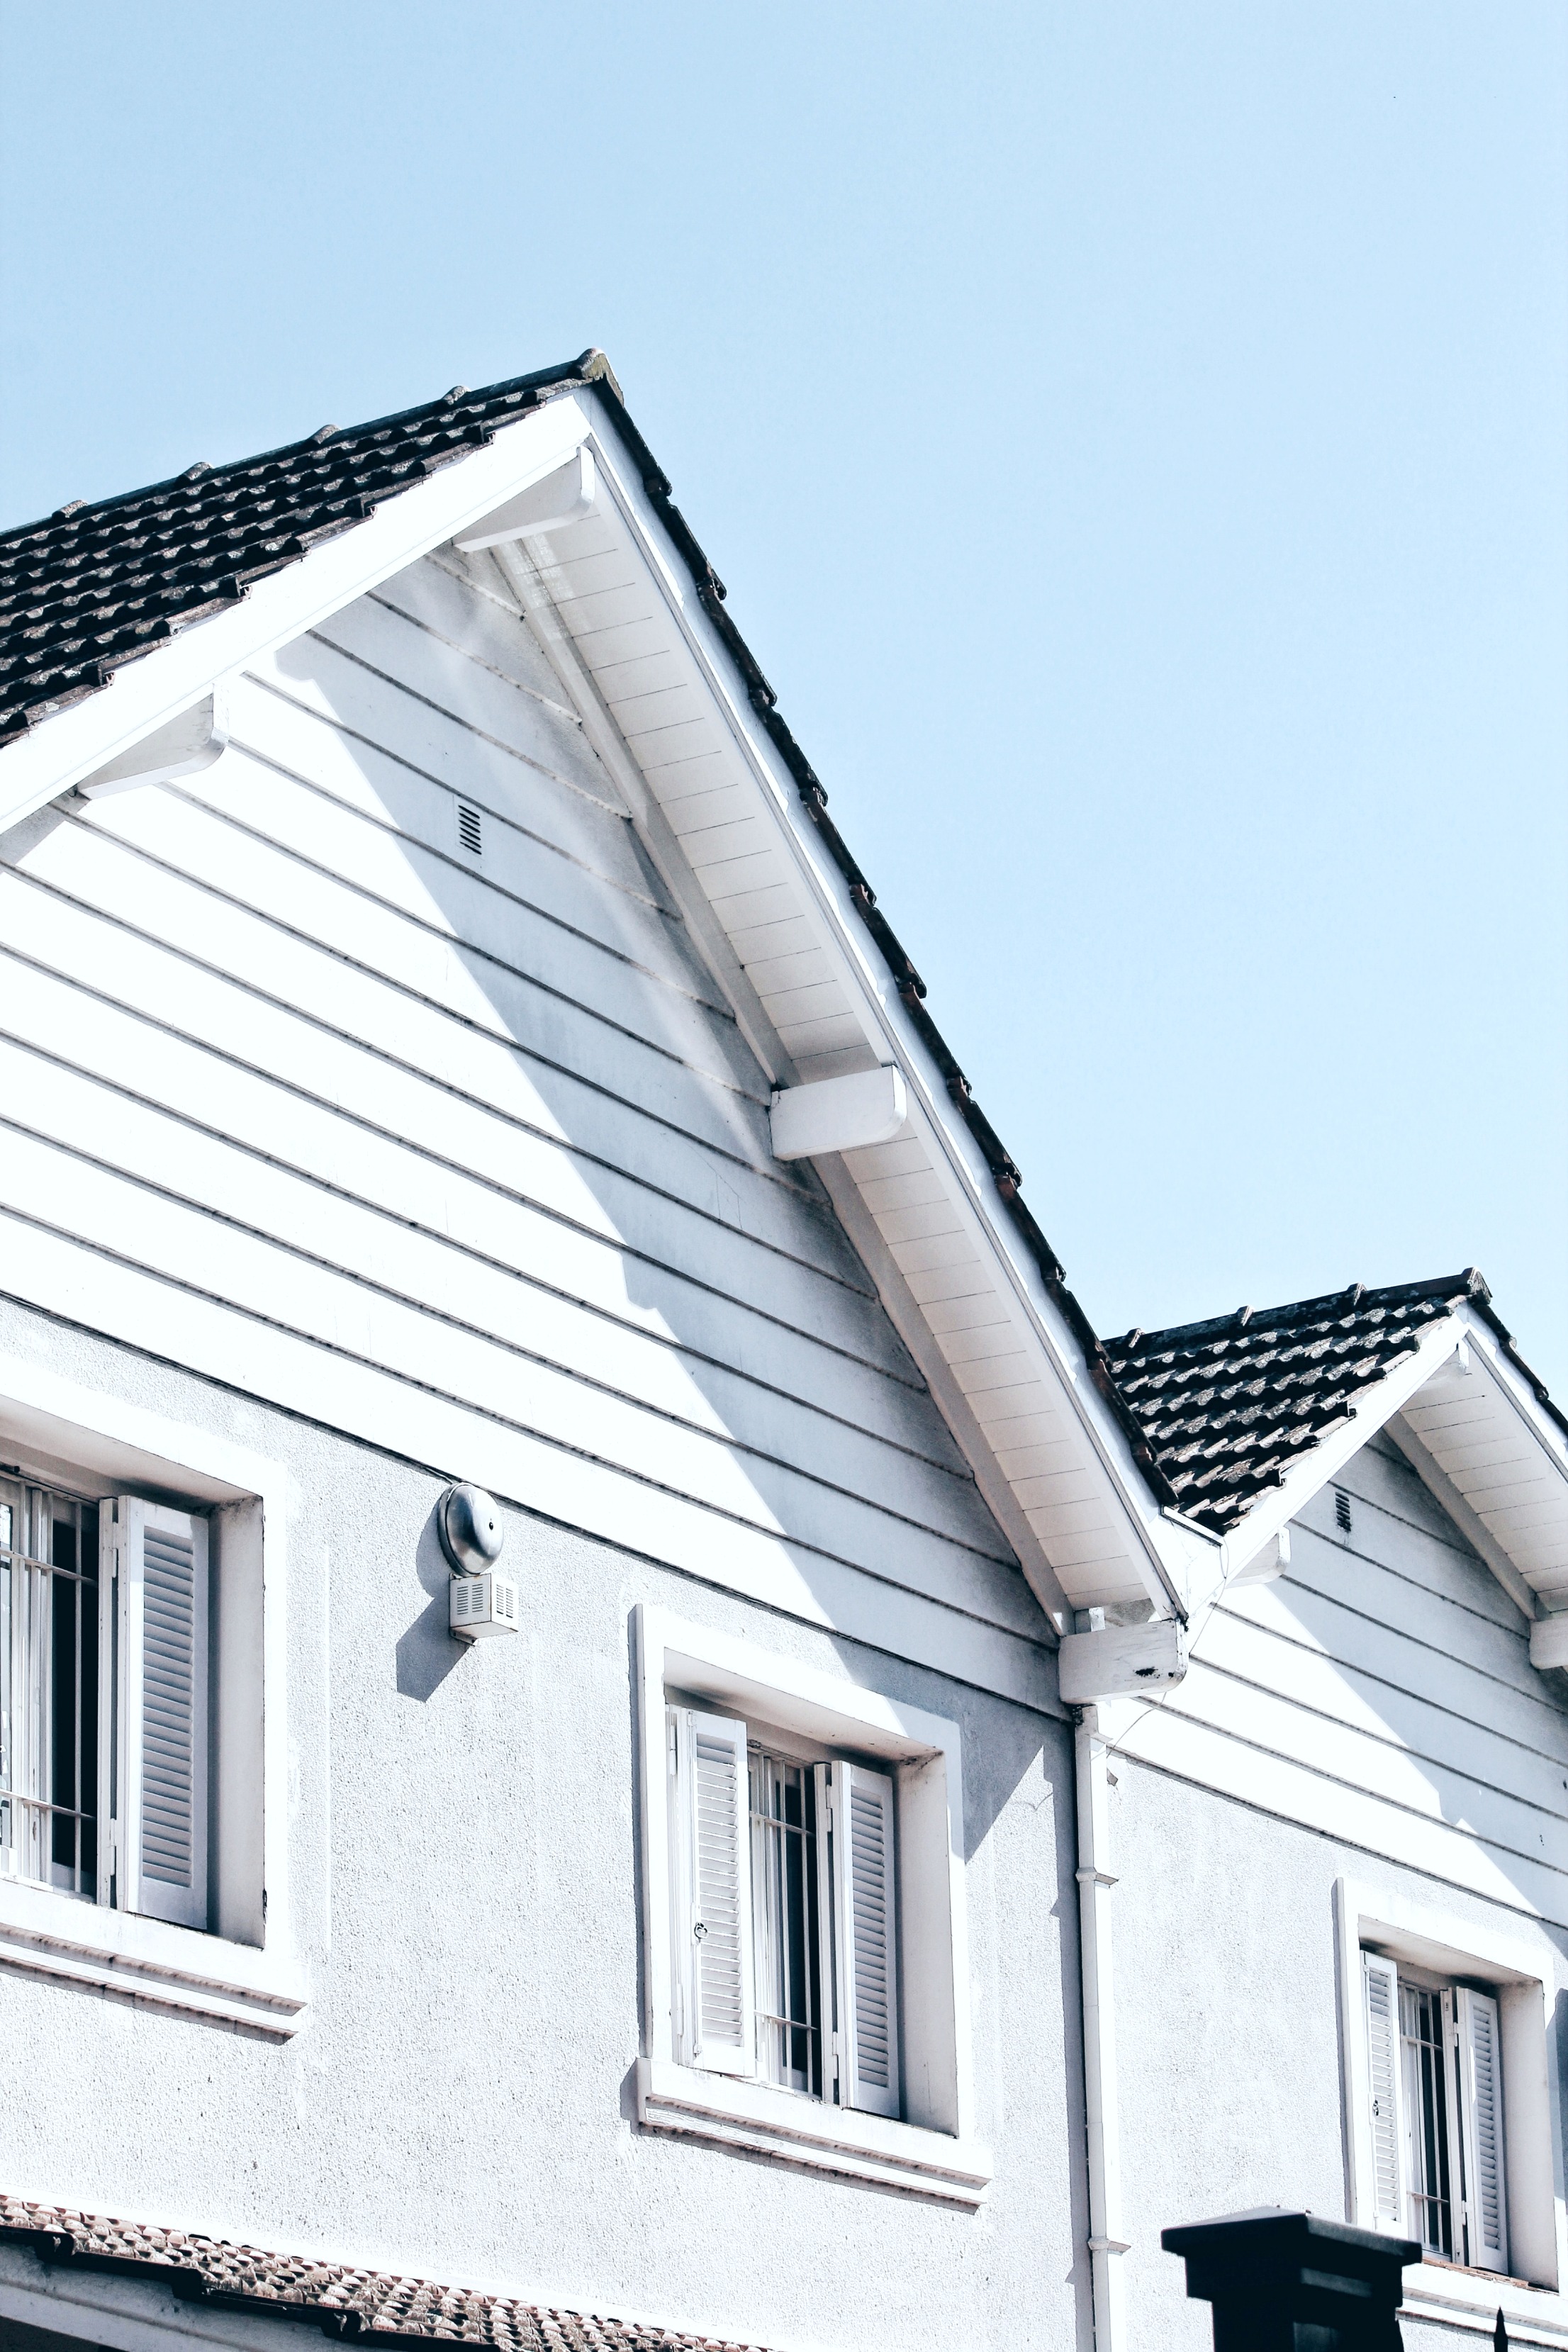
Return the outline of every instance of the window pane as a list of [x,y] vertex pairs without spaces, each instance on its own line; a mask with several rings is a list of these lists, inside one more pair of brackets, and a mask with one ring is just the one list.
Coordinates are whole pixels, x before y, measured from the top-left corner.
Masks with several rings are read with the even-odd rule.
[[809,2095],[821,2095],[821,2061],[815,1783],[810,1769],[752,1748],[749,1757],[759,2074],[767,2081]]
[[1406,2138],[1406,2159],[1411,2231],[1426,2251],[1452,2258],[1453,2234],[1449,2172],[1449,2111],[1450,2082],[1444,2024],[1444,1999],[1438,1990],[1401,1983],[1400,1996]]

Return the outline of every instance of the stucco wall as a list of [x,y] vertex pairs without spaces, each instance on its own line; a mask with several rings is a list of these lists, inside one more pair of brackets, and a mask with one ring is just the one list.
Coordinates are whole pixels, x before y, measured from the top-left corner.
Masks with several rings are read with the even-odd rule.
[[[16,1973],[0,1976],[0,2178],[16,2192],[604,2309],[783,2346],[1069,2345],[1087,2331],[1074,1916],[1070,1742],[1066,1725],[512,1511],[507,1536],[523,1601],[520,1636],[463,1651],[445,1634],[445,1583],[430,1515],[443,1479],[18,1307],[0,1307],[0,1347],[249,1447],[286,1466],[290,1481],[288,1709],[289,1904],[314,1987],[307,2030],[281,2047]],[[978,2126],[997,2158],[992,2201],[975,2216],[637,2128],[628,2079],[638,2050],[638,1923],[629,1619],[637,1601],[657,1603],[956,1718],[965,1739],[967,1880]]]

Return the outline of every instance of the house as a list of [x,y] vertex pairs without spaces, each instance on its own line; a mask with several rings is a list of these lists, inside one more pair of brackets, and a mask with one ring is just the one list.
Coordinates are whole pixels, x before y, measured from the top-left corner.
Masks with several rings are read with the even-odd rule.
[[504,2347],[1198,2346],[1207,2332],[1158,2231],[1244,2203],[1295,2203],[1421,2241],[1406,2298],[1415,2342],[1568,2339],[1559,2008],[1568,1990],[1568,1445],[1473,1275],[1102,1341],[1089,1322],[601,354],[48,519],[2,538],[0,1552],[0,2325],[18,2347],[297,2345],[300,2331]]

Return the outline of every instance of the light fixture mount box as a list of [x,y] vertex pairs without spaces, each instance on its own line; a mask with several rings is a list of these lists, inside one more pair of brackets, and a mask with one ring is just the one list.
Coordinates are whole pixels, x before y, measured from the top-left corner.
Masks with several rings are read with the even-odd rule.
[[449,1583],[449,1630],[457,1639],[469,1643],[489,1637],[519,1632],[519,1600],[517,1585],[510,1578],[488,1570],[479,1574],[453,1576]]

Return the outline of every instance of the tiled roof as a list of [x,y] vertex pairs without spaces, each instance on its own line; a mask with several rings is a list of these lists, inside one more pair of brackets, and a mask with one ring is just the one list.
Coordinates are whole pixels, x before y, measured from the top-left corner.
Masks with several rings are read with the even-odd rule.
[[893,980],[904,1008],[987,1166],[1005,1213],[1083,1353],[1089,1377],[1124,1433],[1158,1502],[1174,1500],[1162,1471],[1116,1387],[1088,1315],[1068,1285],[1063,1266],[1022,1197],[1023,1179],[926,1006],[926,985],[878,903],[877,896],[827,811],[827,793],[777,707],[777,697],[727,609],[725,587],[673,499],[670,483],[627,412],[604,353],[590,350],[573,362],[472,393],[459,386],[438,401],[353,428],[332,428],[260,457],[215,467],[197,466],[170,481],[106,501],[66,507],[41,521],[0,533],[0,750],[31,727],[107,684],[117,667],[237,600],[250,583],[285,567],[436,469],[483,443],[555,389],[593,382],[652,504],[688,567],[699,602],[735,663],[752,709],[789,772],[808,818]]
[[114,670],[188,625],[237,602],[251,584],[372,514],[376,506],[479,445],[563,382],[584,380],[602,358],[590,352],[575,362],[471,394],[461,386],[420,407],[343,431],[328,425],[309,438],[252,458],[216,467],[199,463],[168,481],[103,501],[66,506],[48,518],[0,533],[0,745],[60,708],[106,686]]
[[1153,1332],[1139,1330],[1102,1342],[1108,1365],[1184,1514],[1219,1536],[1235,1528],[1263,1493],[1279,1486],[1297,1462],[1350,1414],[1363,1393],[1413,1351],[1426,1328],[1463,1300],[1485,1307],[1490,1297],[1479,1275],[1471,1269],[1456,1276],[1378,1289],[1354,1285],[1345,1291],[1262,1311],[1245,1307],[1229,1316]]
[[184,2232],[31,2203],[0,2193],[0,2236],[30,2243],[45,2261],[133,2275],[170,2286],[179,2298],[306,2321],[334,2336],[392,2344],[436,2339],[510,2352],[746,2352],[719,2340],[596,2315],[564,2311],[374,2270],[316,2262]]

